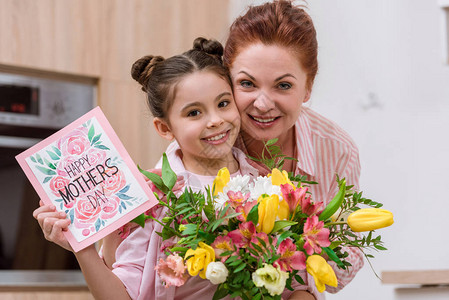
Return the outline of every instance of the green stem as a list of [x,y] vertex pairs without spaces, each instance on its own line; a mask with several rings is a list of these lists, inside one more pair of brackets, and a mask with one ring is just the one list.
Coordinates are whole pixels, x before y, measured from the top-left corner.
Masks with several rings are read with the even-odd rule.
[[331,223],[327,223],[325,224],[326,228],[327,226],[338,225],[345,225],[348,223],[346,222],[329,222]]

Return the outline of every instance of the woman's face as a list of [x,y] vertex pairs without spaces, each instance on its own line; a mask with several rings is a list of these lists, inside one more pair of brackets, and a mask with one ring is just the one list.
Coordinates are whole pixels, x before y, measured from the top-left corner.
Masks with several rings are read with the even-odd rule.
[[309,100],[310,92],[306,88],[306,74],[297,58],[287,48],[275,45],[266,45],[258,43],[244,48],[236,57],[230,69],[232,79],[234,87],[234,97],[241,116],[242,130],[254,139],[265,141],[275,138],[279,138],[279,142],[283,141],[290,132],[301,111],[302,104]]

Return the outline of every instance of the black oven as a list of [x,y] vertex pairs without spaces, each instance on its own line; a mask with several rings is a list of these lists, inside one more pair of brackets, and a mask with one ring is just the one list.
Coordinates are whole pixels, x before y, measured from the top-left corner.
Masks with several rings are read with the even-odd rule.
[[79,80],[71,81],[53,74],[49,76],[31,76],[27,74],[18,74],[2,72],[0,67],[0,188],[1,192],[0,201],[0,269],[68,269],[77,267],[72,255],[45,240],[36,221],[32,217],[33,210],[38,207],[39,198],[16,161],[15,156],[68,124],[94,107],[96,88],[94,83],[90,81],[83,82]]

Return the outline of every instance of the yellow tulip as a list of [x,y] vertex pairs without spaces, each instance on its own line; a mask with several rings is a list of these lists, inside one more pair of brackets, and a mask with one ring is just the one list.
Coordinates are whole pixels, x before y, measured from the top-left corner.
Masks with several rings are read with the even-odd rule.
[[277,215],[280,221],[281,220],[287,220],[289,216],[290,211],[289,206],[285,200],[282,200],[279,204],[279,209]]
[[296,188],[292,182],[290,180],[288,176],[288,174],[284,169],[282,172],[276,168],[275,167],[272,171],[272,173],[267,176],[271,176],[271,180],[273,185],[275,185],[279,186],[282,184],[287,184],[291,185],[294,189]]
[[215,261],[215,253],[214,249],[210,246],[202,242],[200,242],[195,250],[191,249],[188,249],[185,255],[184,259],[190,256],[186,262],[188,272],[191,276],[195,276],[199,274],[202,279],[206,279],[206,273],[207,267],[209,263]]
[[367,208],[363,209],[360,209],[350,214],[347,219],[347,222],[351,229],[356,232],[370,231],[390,226],[394,223],[393,214],[389,211],[384,209],[374,208]]
[[216,177],[213,182],[213,186],[214,196],[223,191],[223,188],[227,185],[230,180],[230,175],[229,170],[225,167],[221,169],[220,169]]
[[260,196],[258,200],[259,204],[258,211],[259,218],[257,228],[257,232],[263,232],[269,234],[273,228],[275,223],[279,208],[279,196],[275,194],[274,195],[268,196],[264,195]]
[[306,269],[308,273],[314,277],[315,284],[317,288],[320,293],[324,292],[326,288],[325,285],[328,285],[333,287],[337,287],[338,283],[336,276],[332,268],[326,261],[324,258],[318,255],[312,255],[307,258],[306,263]]

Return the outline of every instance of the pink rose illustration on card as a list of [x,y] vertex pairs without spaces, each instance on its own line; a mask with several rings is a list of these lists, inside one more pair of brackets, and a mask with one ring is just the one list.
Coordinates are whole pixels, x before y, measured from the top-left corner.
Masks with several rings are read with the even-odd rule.
[[65,212],[71,221],[67,237],[75,252],[95,242],[116,229],[122,226],[150,208],[157,203],[156,199],[126,151],[101,110],[97,107],[88,113],[48,138],[17,156],[17,160],[43,201],[47,204],[54,204],[58,210]]

